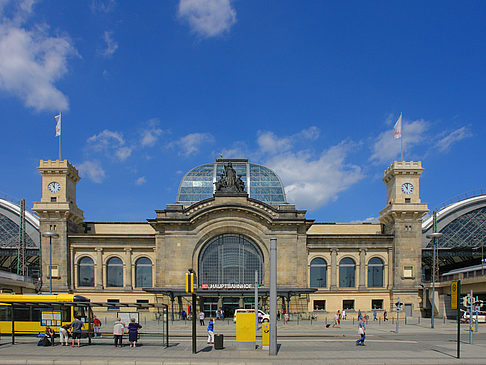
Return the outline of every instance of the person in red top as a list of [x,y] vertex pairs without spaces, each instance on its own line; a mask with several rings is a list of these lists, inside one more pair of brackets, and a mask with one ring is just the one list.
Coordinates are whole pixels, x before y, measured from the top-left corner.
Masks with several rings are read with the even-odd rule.
[[99,332],[100,332],[101,322],[95,315],[93,322],[94,332],[94,337],[96,338],[101,336]]

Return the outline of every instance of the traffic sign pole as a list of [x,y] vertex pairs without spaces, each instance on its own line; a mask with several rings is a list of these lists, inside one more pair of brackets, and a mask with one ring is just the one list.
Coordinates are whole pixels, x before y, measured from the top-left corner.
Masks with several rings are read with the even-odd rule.
[[457,357],[459,360],[460,356],[460,302],[461,286],[461,282],[460,279],[457,283],[457,299],[456,297],[457,303],[456,301],[457,307]]

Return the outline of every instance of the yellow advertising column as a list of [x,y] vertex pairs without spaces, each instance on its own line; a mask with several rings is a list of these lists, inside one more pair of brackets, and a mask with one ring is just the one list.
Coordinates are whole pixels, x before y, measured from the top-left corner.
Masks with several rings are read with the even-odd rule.
[[256,333],[255,322],[256,320],[254,311],[250,313],[236,313],[236,338],[237,348],[242,349],[255,349]]
[[269,348],[270,329],[270,325],[268,322],[264,322],[263,324],[262,322],[262,349],[264,350],[268,350]]

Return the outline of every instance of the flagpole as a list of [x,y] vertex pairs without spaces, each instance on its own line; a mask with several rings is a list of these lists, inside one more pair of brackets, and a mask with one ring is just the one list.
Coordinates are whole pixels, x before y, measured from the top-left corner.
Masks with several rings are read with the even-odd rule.
[[403,121],[402,112],[400,116],[401,123],[400,128],[401,126],[401,132],[400,130],[401,136],[401,159],[402,163],[404,161],[403,156]]
[[[59,161],[61,161],[61,134],[59,134]],[[59,116],[60,114],[60,120],[62,120],[62,114],[60,111]]]

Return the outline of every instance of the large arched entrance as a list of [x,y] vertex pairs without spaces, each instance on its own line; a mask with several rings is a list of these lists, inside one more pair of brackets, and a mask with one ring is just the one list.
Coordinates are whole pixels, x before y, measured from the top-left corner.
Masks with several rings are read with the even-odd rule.
[[[235,289],[249,288],[253,286],[255,282],[255,271],[258,271],[258,281],[259,285],[263,285],[264,271],[264,261],[262,252],[259,248],[252,240],[245,236],[237,234],[224,234],[215,237],[208,241],[201,251],[199,257],[199,268],[198,277],[199,285],[204,288],[222,288],[230,290]],[[204,299],[204,312],[210,315],[214,315],[218,309],[223,309],[224,316],[232,316],[235,308],[250,306],[253,307],[253,299],[249,298],[245,299],[229,294],[223,298],[221,297],[208,297]],[[251,301],[246,303],[247,299]]]

